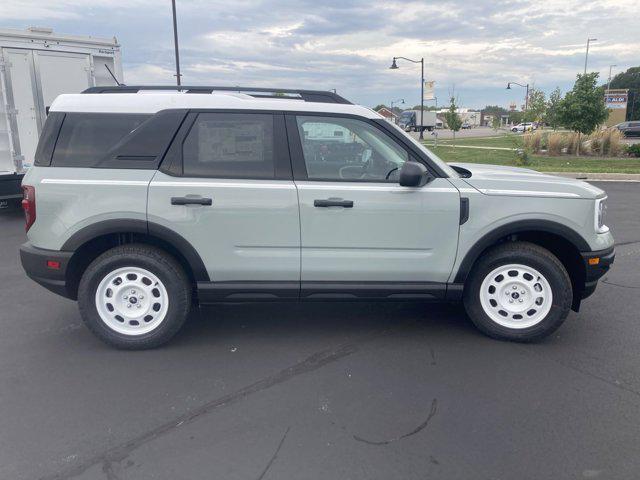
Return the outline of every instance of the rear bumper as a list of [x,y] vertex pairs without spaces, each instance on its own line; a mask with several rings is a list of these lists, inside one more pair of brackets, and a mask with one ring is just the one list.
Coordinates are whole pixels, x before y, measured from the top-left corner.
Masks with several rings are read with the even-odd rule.
[[[20,255],[22,266],[29,278],[51,291],[67,298],[74,299],[68,288],[66,277],[67,268],[73,252],[65,252],[42,249],[33,246],[27,242],[20,247]],[[54,268],[48,266],[48,262],[57,262],[59,268]]]
[[615,250],[613,246],[605,250],[589,252],[585,252],[581,253],[585,268],[585,283],[581,298],[585,299],[595,291],[599,279],[609,270],[615,259]]
[[0,200],[9,200],[13,199],[17,200],[22,198],[21,182],[24,176],[23,174],[10,174],[6,175],[0,175]]

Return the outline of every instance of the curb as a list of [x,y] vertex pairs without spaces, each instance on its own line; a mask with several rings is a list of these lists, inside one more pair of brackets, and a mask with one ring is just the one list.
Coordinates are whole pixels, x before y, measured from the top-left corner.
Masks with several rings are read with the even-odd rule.
[[640,182],[640,174],[612,173],[595,173],[573,172],[550,172],[546,171],[542,173],[559,176],[567,178],[571,178],[589,181],[600,181],[623,182]]

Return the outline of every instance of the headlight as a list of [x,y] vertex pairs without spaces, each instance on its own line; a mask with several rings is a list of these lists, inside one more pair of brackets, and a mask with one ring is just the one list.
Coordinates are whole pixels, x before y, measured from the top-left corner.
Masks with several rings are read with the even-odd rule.
[[604,224],[604,219],[606,211],[606,201],[607,197],[600,199],[596,200],[595,205],[595,230],[599,233],[605,233],[609,231],[609,227]]

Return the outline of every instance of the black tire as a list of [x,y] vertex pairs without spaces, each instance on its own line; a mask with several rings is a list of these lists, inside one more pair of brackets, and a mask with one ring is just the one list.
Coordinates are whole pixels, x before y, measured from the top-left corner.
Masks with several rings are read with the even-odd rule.
[[[181,265],[170,255],[158,248],[142,244],[127,244],[110,249],[98,257],[87,267],[80,281],[78,293],[78,305],[83,321],[94,334],[106,343],[117,348],[134,350],[155,348],[166,343],[178,332],[188,316],[191,303],[191,285],[189,279]],[[165,316],[152,331],[138,335],[130,335],[118,332],[107,325],[100,316],[96,307],[96,292],[100,283],[109,273],[123,267],[136,267],[144,269],[156,276],[164,284],[168,299],[168,305]]]
[[[570,311],[573,296],[571,280],[562,263],[548,250],[535,244],[519,241],[502,244],[484,253],[474,266],[465,284],[463,297],[465,308],[472,321],[480,331],[493,338],[521,342],[531,342],[541,340],[557,330],[564,321]],[[495,269],[510,264],[518,264],[533,268],[543,275],[550,286],[553,299],[550,310],[537,324],[524,328],[509,328],[496,322],[485,312],[480,299],[482,284],[485,278]]]

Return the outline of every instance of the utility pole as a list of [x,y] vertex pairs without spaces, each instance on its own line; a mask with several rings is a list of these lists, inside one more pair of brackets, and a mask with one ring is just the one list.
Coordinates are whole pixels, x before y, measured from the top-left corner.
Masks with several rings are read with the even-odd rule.
[[172,0],[173,25],[174,37],[175,59],[176,68],[176,72],[175,76],[176,76],[177,85],[180,86],[181,84],[181,78],[179,57],[179,53],[178,36],[177,27],[176,4],[176,0]]
[[593,42],[598,40],[595,38],[588,38],[587,41],[586,47],[586,51],[584,67],[584,74],[588,73],[587,72],[587,64],[588,60],[589,48],[590,42]]
[[609,70],[608,83],[607,90],[610,90],[610,86],[612,77],[612,68],[618,66],[616,65],[611,65],[609,66]]

